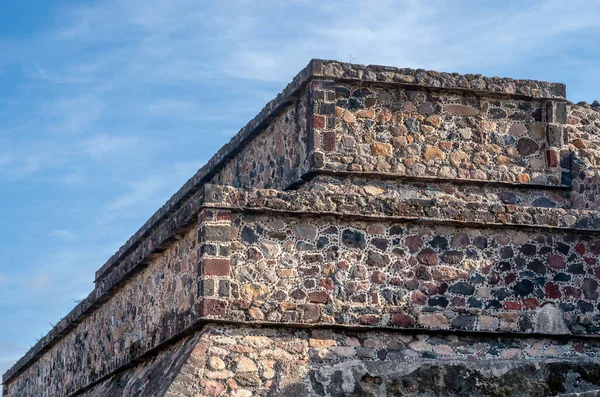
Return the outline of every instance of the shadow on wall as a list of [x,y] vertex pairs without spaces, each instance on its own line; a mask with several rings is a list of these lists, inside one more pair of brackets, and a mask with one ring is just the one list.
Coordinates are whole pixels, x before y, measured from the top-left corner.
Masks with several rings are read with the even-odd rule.
[[352,396],[377,397],[392,396],[421,396],[425,397],[454,396],[574,396],[585,397],[600,396],[600,364],[564,360],[560,362],[526,362],[520,361],[488,362],[431,362],[411,363],[366,361],[333,365],[318,366],[309,371],[308,380],[282,388],[280,392],[271,395],[290,397],[321,396],[333,397]]

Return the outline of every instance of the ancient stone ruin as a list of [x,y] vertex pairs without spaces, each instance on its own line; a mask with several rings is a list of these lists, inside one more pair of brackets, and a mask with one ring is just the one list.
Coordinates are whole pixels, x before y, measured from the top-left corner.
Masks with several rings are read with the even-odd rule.
[[203,167],[96,273],[95,290],[2,377],[6,397],[109,396],[509,396],[600,395],[600,306],[598,302],[600,269],[600,104],[569,104],[562,84],[313,60],[293,81]]

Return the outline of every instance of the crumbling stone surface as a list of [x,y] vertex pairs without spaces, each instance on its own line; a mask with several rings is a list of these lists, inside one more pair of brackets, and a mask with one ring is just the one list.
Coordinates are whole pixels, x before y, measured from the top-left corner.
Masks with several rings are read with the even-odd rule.
[[326,396],[465,395],[498,396],[595,395],[599,389],[598,336],[600,332],[600,104],[568,104],[561,84],[313,60],[295,79],[203,167],[96,273],[95,290],[3,376],[3,393],[8,396],[253,396]]
[[[270,327],[253,328],[209,325],[195,335],[142,364],[135,370],[123,371],[95,386],[83,396],[122,396],[135,391],[137,396],[159,395],[167,389],[166,395],[191,396],[373,396],[547,396],[568,393],[586,393],[600,388],[600,368],[597,357],[600,350],[598,342],[563,341],[544,338],[525,338],[435,334],[413,334],[377,331],[296,330]],[[158,384],[152,374],[163,369],[169,380]],[[174,371],[180,374],[172,380]]]

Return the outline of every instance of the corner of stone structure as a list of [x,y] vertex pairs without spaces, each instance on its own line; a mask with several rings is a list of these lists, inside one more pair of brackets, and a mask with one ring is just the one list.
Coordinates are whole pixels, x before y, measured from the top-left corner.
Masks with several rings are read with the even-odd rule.
[[97,289],[4,376],[3,392],[12,397],[82,395],[93,397],[138,393],[248,396],[267,392],[276,395],[407,395],[506,395],[533,386],[535,395],[553,395],[565,391],[587,391],[600,386],[599,295],[600,259],[600,175],[591,160],[596,157],[600,112],[589,107],[574,108],[566,102],[564,84],[450,73],[312,59],[296,78],[180,189],[98,272]]
[[[210,318],[214,317],[221,318],[225,317],[231,286],[231,262],[230,258],[231,240],[231,222],[232,214],[230,209],[202,207],[198,216],[198,299],[200,299],[200,318]],[[223,201],[223,193],[222,189],[214,185],[206,186],[205,187],[205,200],[212,203],[219,203]]]

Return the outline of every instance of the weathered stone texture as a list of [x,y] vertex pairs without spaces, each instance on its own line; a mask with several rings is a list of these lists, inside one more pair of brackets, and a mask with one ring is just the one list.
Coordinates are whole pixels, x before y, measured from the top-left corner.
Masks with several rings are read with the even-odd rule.
[[[141,365],[137,371],[127,371],[96,386],[83,396],[121,396],[135,391],[137,396],[163,395],[158,393],[168,388],[167,396],[337,396],[463,396],[467,395],[494,396],[548,396],[564,393],[583,392],[600,389],[600,373],[596,358],[600,351],[599,342],[562,341],[545,338],[484,337],[438,334],[414,334],[370,331],[296,330],[269,327],[255,328],[210,325],[185,342],[170,348],[155,359]],[[153,371],[165,370],[167,378],[163,384],[154,383]],[[173,367],[182,371],[172,384]]]
[[[383,221],[353,221],[330,217],[289,217],[271,215],[235,215],[233,221],[231,300],[224,318],[246,321],[265,320],[272,322],[395,326],[393,319],[398,312],[411,317],[415,327],[522,332],[533,332],[536,312],[544,302],[552,302],[564,312],[565,319],[574,333],[598,333],[600,329],[597,300],[600,246],[597,237],[576,233],[443,226]],[[440,313],[440,320],[432,323],[430,315]]]
[[307,155],[307,121],[306,98],[302,98],[286,108],[271,123],[221,170],[213,179],[216,183],[240,187],[275,188],[282,189],[299,180]]
[[596,101],[594,105],[582,104],[573,105],[568,107],[568,130],[570,145],[570,152],[564,156],[571,155],[572,167],[571,174],[573,178],[571,201],[574,208],[593,209],[600,210],[600,105]]
[[186,325],[195,320],[198,309],[197,279],[197,227],[192,227],[184,236],[149,263],[148,267],[129,282],[91,315],[82,320],[72,331],[46,352],[16,380],[8,385],[8,396],[32,396],[36,395],[59,396],[68,395],[107,374],[178,333]]
[[546,109],[553,106],[552,102],[525,100],[510,100],[463,94],[452,94],[419,90],[377,87],[358,87],[354,84],[335,84],[337,122],[332,130],[335,136],[335,144],[324,156],[323,169],[335,171],[374,172],[406,176],[493,181],[525,184],[560,185],[562,168],[559,164],[547,164],[547,152],[551,146],[561,147],[566,143],[553,139],[553,133],[546,134],[551,121]]
[[96,273],[96,289],[2,377],[6,396],[237,396],[408,396],[593,395],[599,390],[600,264],[600,104],[568,104],[561,84],[313,60],[294,80],[203,167]]

